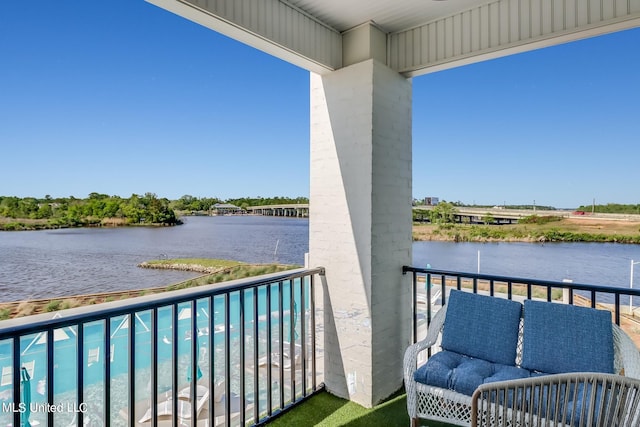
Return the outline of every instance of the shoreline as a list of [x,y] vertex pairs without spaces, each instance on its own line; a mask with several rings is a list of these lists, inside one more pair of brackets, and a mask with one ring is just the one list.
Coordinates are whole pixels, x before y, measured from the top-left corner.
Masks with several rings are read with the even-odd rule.
[[[0,321],[14,318],[46,313],[52,313],[60,310],[121,300],[199,286],[219,283],[227,281],[294,269],[299,267],[295,265],[273,264],[252,264],[233,261],[209,259],[211,265],[206,265],[184,262],[173,263],[169,260],[147,261],[146,263],[153,266],[141,267],[197,272],[208,271],[202,275],[176,283],[162,286],[120,291],[62,296],[50,298],[0,302]],[[217,268],[212,264],[221,263]]]
[[609,220],[562,219],[562,220],[547,223],[535,224],[476,225],[464,224],[413,224],[412,233],[413,241],[441,241],[486,243],[487,242],[514,242],[537,243],[564,242],[607,243],[640,244],[640,222]]
[[[481,243],[494,242],[513,242],[536,243],[560,242],[609,243],[640,244],[640,222],[626,220],[610,219],[563,218],[552,221],[544,221],[548,217],[541,216],[539,222],[495,225],[447,223],[437,224],[412,222],[412,242],[428,241],[471,242]],[[104,221],[98,224],[90,224],[77,227],[45,224],[40,220],[0,218],[0,231],[29,231],[80,228],[160,227],[174,226],[172,225],[147,223],[143,224],[136,224],[114,223],[110,221]],[[208,273],[211,270],[192,270],[186,267],[185,271]],[[181,270],[177,267],[172,269]]]
[[[137,265],[137,267],[151,269],[170,270],[201,273],[207,275],[217,273],[221,273],[234,267],[233,266],[224,268],[216,267],[210,267],[198,264],[178,263],[154,263],[149,261],[145,261]],[[243,265],[242,263],[237,265]],[[258,265],[257,263],[252,265]]]
[[24,219],[20,219],[13,221],[7,221],[7,218],[0,218],[0,231],[14,232],[27,231],[59,230],[64,229],[100,228],[114,228],[137,227],[172,227],[182,225],[182,223],[171,224],[163,223],[142,223],[130,224],[118,223],[110,221],[105,221],[98,223],[93,223],[75,226],[65,224],[61,225],[48,224],[39,220]]
[[[535,243],[558,242],[613,243],[640,244],[640,222],[627,219],[595,218],[569,218],[549,217],[543,215],[530,218],[529,221],[512,224],[501,224],[426,223],[412,222],[412,241],[439,241],[484,243],[489,242],[514,242]],[[177,224],[170,225],[164,224],[144,223],[128,224],[122,219],[108,218],[99,222],[75,226],[56,224],[48,224],[46,220],[0,217],[0,231],[28,231],[79,228],[159,227],[163,227],[183,224],[179,216]],[[207,273],[209,270],[184,270]]]

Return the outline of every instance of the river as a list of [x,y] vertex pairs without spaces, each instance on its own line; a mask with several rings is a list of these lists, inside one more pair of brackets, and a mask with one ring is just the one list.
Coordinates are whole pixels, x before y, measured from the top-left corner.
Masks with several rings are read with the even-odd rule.
[[[162,286],[195,277],[195,273],[137,268],[140,262],[162,258],[219,258],[258,263],[276,262],[302,265],[308,248],[308,219],[250,216],[221,216],[216,217],[186,217],[182,226],[161,228],[149,227],[93,228],[14,232],[0,232],[0,301],[9,301]],[[413,247],[413,265],[423,267],[430,264],[433,268],[469,272],[477,272],[480,251],[480,272],[490,274],[556,280],[571,279],[575,282],[629,287],[630,259],[640,260],[640,246],[634,245],[583,243],[484,243],[414,242]],[[635,282],[640,286],[640,265]]]

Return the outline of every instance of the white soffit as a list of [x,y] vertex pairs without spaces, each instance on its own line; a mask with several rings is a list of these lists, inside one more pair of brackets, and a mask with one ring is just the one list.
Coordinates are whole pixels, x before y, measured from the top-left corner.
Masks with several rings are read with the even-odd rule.
[[447,0],[443,1],[429,0],[287,0],[292,5],[298,7],[341,32],[366,22],[373,21],[384,31],[391,33],[420,25],[489,2],[485,0]]
[[342,33],[367,22],[372,22],[387,35],[387,66],[407,76],[414,76],[483,60],[526,51],[619,30],[640,26],[640,0],[420,0],[146,0],[152,3],[228,36],[313,72],[322,74],[343,67]]

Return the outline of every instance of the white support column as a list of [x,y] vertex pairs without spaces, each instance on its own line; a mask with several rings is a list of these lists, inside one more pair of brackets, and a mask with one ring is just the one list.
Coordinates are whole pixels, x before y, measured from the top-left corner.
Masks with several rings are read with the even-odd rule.
[[387,397],[402,386],[402,362],[404,351],[409,343],[411,327],[411,298],[409,277],[401,276],[401,266],[410,264],[412,259],[412,225],[411,202],[412,197],[411,82],[375,59],[368,59],[326,75],[311,74],[310,255],[310,266],[325,266],[325,384],[330,392],[369,407]]

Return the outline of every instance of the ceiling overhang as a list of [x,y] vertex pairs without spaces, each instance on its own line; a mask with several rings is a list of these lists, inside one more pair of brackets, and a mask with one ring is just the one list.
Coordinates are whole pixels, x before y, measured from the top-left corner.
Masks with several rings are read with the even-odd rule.
[[301,67],[317,73],[323,74],[342,67],[342,37],[339,31],[286,2],[279,0],[225,0],[221,1],[193,0],[146,0],[149,2],[202,25],[222,34]]
[[490,2],[474,0],[348,0],[146,0],[156,5],[246,44],[313,72],[323,74],[350,64],[354,56],[349,47],[353,29],[369,23],[376,29],[372,34],[383,34],[383,48],[387,53],[380,58],[380,48],[371,50],[391,68],[409,77],[503,56],[527,51],[611,32],[640,26],[640,0],[497,0]]

